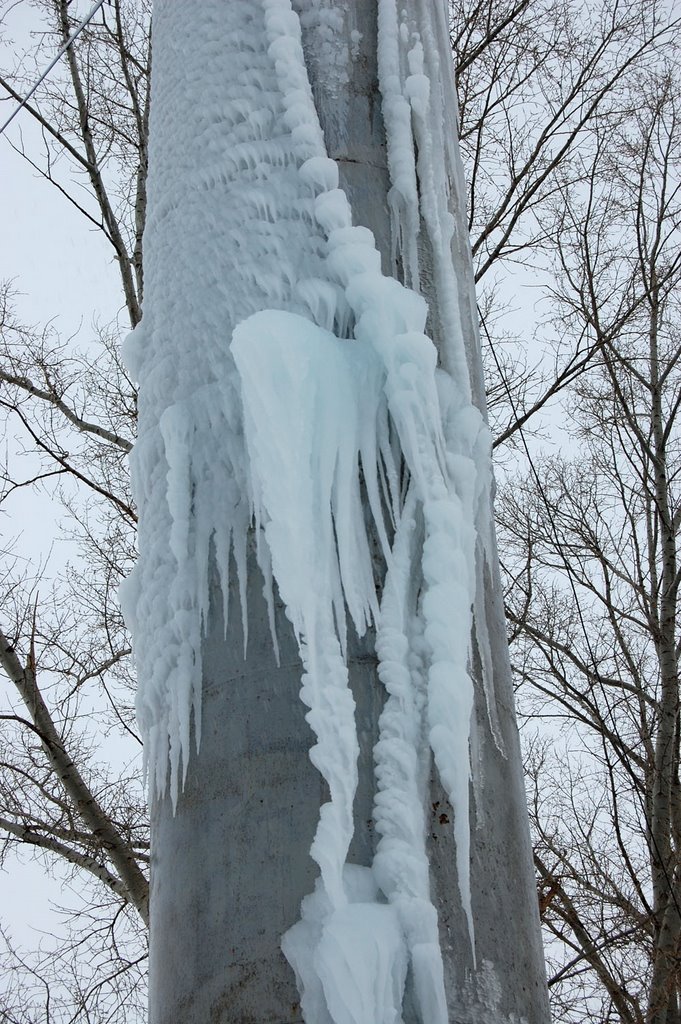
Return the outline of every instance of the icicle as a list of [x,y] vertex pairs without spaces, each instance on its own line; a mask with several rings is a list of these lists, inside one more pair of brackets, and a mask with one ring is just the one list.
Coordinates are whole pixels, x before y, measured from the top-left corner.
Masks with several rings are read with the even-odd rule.
[[[246,460],[235,370],[228,347],[233,326],[264,306],[303,312],[308,309],[297,288],[301,267],[309,279],[323,278],[323,237],[314,219],[312,187],[303,187],[299,172],[310,119],[297,117],[294,97],[284,109],[276,63],[283,60],[268,52],[263,11],[248,0],[229,0],[231,22],[240,28],[223,38],[224,4],[206,1],[201,10],[201,28],[184,40],[188,76],[181,99],[169,93],[155,100],[152,120],[147,229],[144,320],[124,346],[126,358],[139,383],[139,435],[131,459],[133,489],[140,511],[138,564],[120,592],[126,618],[132,629],[139,682],[137,702],[151,794],[162,795],[169,785],[174,804],[190,757],[190,723],[198,746],[201,722],[201,647],[208,614],[211,558],[215,559],[227,619],[231,552],[236,564],[245,639],[246,539],[250,518],[246,495]],[[191,119],[175,116],[186,95],[202,89]],[[160,29],[171,34],[182,13],[169,5]],[[328,187],[333,168],[312,164],[307,172]],[[319,128],[312,130],[310,156],[319,155],[323,142]],[[172,45],[158,52],[174,53]]]
[[409,103],[403,93],[400,51],[400,24],[395,0],[381,0],[378,5],[378,67],[383,116],[385,124],[388,162],[392,187],[388,198],[393,225],[393,255],[394,273],[397,273],[397,255],[403,261],[406,284],[419,291],[418,235],[419,231],[419,203],[414,150]]
[[[470,644],[474,613],[490,723],[498,736],[480,577],[493,542],[484,524],[491,493],[488,433],[471,395],[452,242],[457,232],[447,204],[451,186],[461,202],[457,148],[443,127],[444,59],[436,43],[444,6],[415,0],[378,0],[380,83],[387,137],[395,252],[406,282],[384,277],[373,234],[352,221],[352,210],[324,144],[302,51],[300,23],[288,0],[231,1],[249,45],[230,37],[219,57],[222,79],[197,108],[197,119],[166,182],[150,178],[149,219],[154,271],[146,282],[145,319],[126,349],[140,381],[140,436],[133,455],[133,483],[140,510],[142,557],[123,594],[126,618],[133,624],[141,684],[137,702],[152,793],[169,789],[174,804],[188,765],[193,717],[196,743],[200,740],[201,646],[209,609],[208,575],[214,553],[227,619],[230,561],[234,557],[246,644],[246,544],[253,521],[274,644],[273,578],[295,629],[304,666],[301,694],[316,741],[309,754],[330,788],[310,851],[322,874],[281,945],[298,975],[306,1024],[369,1024],[398,1019],[407,969],[412,971],[416,1004],[423,1024],[444,1024],[447,1014],[436,912],[430,899],[423,815],[431,751],[453,811],[459,891],[474,950],[469,871],[469,733],[473,701]],[[376,749],[378,852],[371,870],[346,864],[352,833],[358,745],[345,653],[346,615],[360,635],[373,621],[378,627],[379,674],[388,694]],[[428,306],[422,296],[418,252],[425,239],[433,254],[436,313],[443,326],[440,354],[425,333]],[[382,601],[377,600],[363,498],[365,494],[388,569]],[[187,310],[178,307],[176,287],[200,256],[205,271]],[[159,105],[155,146],[176,145],[171,105]],[[320,31],[338,32],[316,0],[312,14]],[[205,225],[212,250],[201,249],[196,224]],[[201,52],[187,55],[187,67],[197,66]],[[221,9],[208,5],[218,25]]]
[[425,667],[415,648],[419,623],[416,605],[418,601],[418,576],[415,572],[419,562],[423,525],[417,523],[418,498],[413,486],[408,494],[396,533],[390,564],[385,582],[376,641],[380,678],[389,695],[379,722],[379,739],[375,749],[377,789],[374,815],[380,839],[373,865],[374,874],[382,890],[397,911],[411,958],[415,990],[422,1020],[435,1024],[447,1024],[447,1010],[436,912],[430,900],[429,868],[425,842],[425,811],[429,763],[425,719],[427,703]]
[[[325,888],[334,909],[345,904],[341,873],[353,831],[352,811],[357,778],[358,743],[354,721],[354,706],[336,623],[345,619],[344,603],[360,635],[378,611],[360,491],[359,453],[367,436],[376,433],[382,382],[379,364],[371,350],[354,342],[344,342],[299,315],[267,310],[250,317],[235,329],[231,348],[240,376],[249,462],[250,490],[272,559],[273,573],[299,639],[305,669],[301,697],[310,710],[306,717],[318,739],[309,756],[329,785],[332,800],[321,809],[319,827],[310,852],[320,867]],[[378,488],[375,463],[363,470],[374,493]]]

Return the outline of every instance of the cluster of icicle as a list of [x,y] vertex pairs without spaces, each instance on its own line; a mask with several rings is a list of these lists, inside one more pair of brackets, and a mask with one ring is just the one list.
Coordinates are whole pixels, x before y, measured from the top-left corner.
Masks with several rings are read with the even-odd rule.
[[[462,189],[458,163],[443,112],[453,102],[450,70],[438,41],[448,38],[444,5],[423,0],[379,0],[379,77],[388,147],[394,241],[405,284],[384,275],[371,231],[357,225],[326,148],[307,74],[298,17],[287,0],[242,5],[260,42],[247,48],[254,97],[236,97],[227,148],[234,166],[216,166],[197,154],[196,180],[230,174],[234,206],[223,234],[251,240],[235,250],[233,271],[231,348],[186,356],[174,396],[136,446],[132,473],[142,516],[140,562],[124,594],[126,614],[133,626],[140,681],[138,706],[152,788],[163,793],[168,773],[174,801],[189,757],[192,712],[199,744],[202,627],[208,610],[208,565],[212,543],[226,596],[230,548],[244,589],[246,534],[255,519],[259,561],[267,579],[274,577],[299,641],[304,673],[301,694],[316,741],[309,755],[330,789],[310,852],[321,870],[315,891],[302,902],[301,919],[283,937],[282,947],[297,975],[306,1024],[382,1024],[398,1020],[407,971],[411,968],[416,1007],[423,1024],[445,1024],[448,1019],[436,912],[430,898],[425,812],[431,755],[453,809],[460,898],[474,943],[469,877],[469,734],[474,697],[468,662],[480,567],[487,547],[491,472],[488,431],[471,395],[452,245],[455,223],[449,208],[451,188]],[[345,652],[346,614],[359,634],[375,623],[379,675],[387,694],[375,750],[377,853],[370,869],[345,863],[352,836],[358,744]],[[141,383],[141,401],[151,402],[162,373],[147,313],[128,350]],[[428,307],[421,293],[418,235],[425,233],[432,255],[433,293],[442,330],[440,369],[435,346],[425,333]],[[387,571],[380,604],[376,596],[363,494],[384,554]],[[490,656],[481,614],[475,626],[486,686],[491,686]],[[161,189],[149,216],[172,218],[176,197]],[[308,256],[296,269],[285,258],[294,232]],[[243,172],[250,160],[269,173],[264,188]],[[159,539],[166,537],[174,559],[158,554]],[[264,230],[252,231],[255,213]]]

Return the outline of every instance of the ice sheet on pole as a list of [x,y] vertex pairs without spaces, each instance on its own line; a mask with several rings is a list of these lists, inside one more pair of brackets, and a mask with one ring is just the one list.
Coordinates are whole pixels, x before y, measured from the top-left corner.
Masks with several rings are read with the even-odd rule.
[[[267,36],[263,5],[245,0],[205,0],[200,9],[166,0],[154,55],[165,88],[154,92],[151,116],[143,321],[126,344],[125,357],[139,384],[139,433],[130,464],[139,513],[139,563],[121,592],[126,618],[132,627],[139,685],[137,706],[152,793],[176,796],[190,756],[192,727],[199,743],[201,716],[201,641],[209,607],[209,566],[215,566],[227,608],[229,564],[236,565],[244,594],[247,531],[249,526],[241,406],[229,344],[234,325],[263,307],[307,312],[306,299],[296,290],[302,274],[320,278],[324,240],[313,216],[314,193],[298,176],[307,129],[293,123],[294,111],[285,107]],[[182,76],[160,66],[181,61]],[[315,152],[320,140],[311,140],[309,153]]]
[[[309,755],[330,786],[311,852],[320,867],[320,880],[282,944],[299,978],[307,1024],[399,1021],[405,972],[412,971],[417,1009],[424,1024],[444,1024],[447,1018],[437,918],[430,896],[423,816],[431,752],[453,809],[460,897],[474,945],[469,878],[469,731],[474,689],[469,672],[472,615],[480,613],[480,575],[491,540],[485,528],[490,492],[489,433],[471,398],[463,320],[472,293],[456,257],[462,233],[449,208],[464,200],[449,103],[453,91],[442,48],[444,4],[379,0],[379,73],[388,144],[396,267],[404,267],[405,284],[384,275],[371,231],[356,225],[335,164],[326,152],[301,47],[300,22],[288,0],[206,0],[197,19],[183,5],[165,0],[163,60],[181,43],[186,76],[152,103],[144,320],[127,345],[127,361],[140,382],[139,436],[131,464],[140,517],[140,560],[122,596],[133,631],[140,684],[138,705],[152,792],[177,796],[201,719],[201,644],[210,605],[210,573],[213,567],[226,600],[234,566],[245,593],[246,539],[255,512],[262,568],[271,568],[298,636],[304,668],[301,694],[316,741]],[[377,626],[378,671],[388,693],[376,751],[378,852],[372,868],[348,865],[358,745],[344,653],[346,611],[360,634],[371,621]],[[366,495],[388,572],[380,605],[375,593],[363,500]],[[317,0],[297,4],[303,17],[333,33]],[[491,665],[482,616],[475,629],[483,670]],[[434,280],[427,280],[419,261],[425,241],[433,258]],[[428,305],[440,325],[436,347],[425,332]],[[490,722],[495,726],[491,673],[484,671]]]

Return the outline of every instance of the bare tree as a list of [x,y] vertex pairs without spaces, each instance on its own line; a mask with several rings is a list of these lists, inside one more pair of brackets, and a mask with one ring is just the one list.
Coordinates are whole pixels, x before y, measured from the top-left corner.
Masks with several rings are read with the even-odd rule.
[[669,1023],[680,1018],[679,944],[681,937],[679,858],[679,551],[679,407],[681,403],[679,320],[681,181],[679,174],[678,67],[670,63],[638,78],[626,118],[615,132],[595,129],[595,153],[579,200],[565,187],[552,202],[558,274],[552,296],[554,327],[579,344],[597,348],[598,356],[570,388],[567,455],[539,459],[533,473],[507,487],[500,507],[509,577],[508,607],[522,704],[528,715],[550,721],[551,744],[537,738],[530,751],[537,866],[541,880],[545,922],[558,942],[550,944],[557,1019]]
[[[0,406],[14,449],[3,470],[2,507],[11,508],[14,495],[28,488],[62,503],[77,556],[52,582],[45,571],[31,572],[6,544],[8,569],[2,582],[1,664],[15,691],[2,702],[3,759],[0,768],[0,830],[4,860],[15,851],[33,851],[47,866],[61,863],[74,888],[61,911],[61,934],[24,953],[7,941],[4,959],[11,982],[2,1012],[10,1020],[134,1019],[135,1007],[143,1006],[146,952],[148,825],[141,780],[140,745],[135,729],[129,643],[116,598],[117,587],[132,561],[135,523],[126,464],[135,429],[135,391],[119,359],[121,324],[105,325],[82,353],[52,327],[25,327],[13,313],[10,289],[4,288],[0,310]],[[43,154],[25,148],[21,135],[15,147],[58,193],[105,236],[114,252],[129,324],[137,323],[142,295],[141,246],[145,209],[149,8],[143,3],[105,5],[25,112],[41,127]],[[15,105],[51,53],[65,42],[79,19],[68,2],[43,3],[40,44],[35,54],[26,55],[14,73],[0,78],[9,105]]]
[[[638,108],[636,85],[641,75],[656,68],[668,50],[680,23],[665,3],[642,5],[635,1],[574,6],[559,0],[490,0],[484,3],[452,5],[452,38],[458,81],[461,144],[469,185],[469,220],[481,315],[497,355],[485,354],[490,409],[498,457],[502,446],[517,443],[517,429],[526,424],[530,430],[544,406],[583,371],[597,352],[595,339],[575,338],[569,346],[565,334],[537,332],[530,337],[533,326],[532,306],[545,294],[547,265],[560,242],[559,222],[544,215],[558,193],[577,206],[598,146],[619,132]],[[510,327],[524,306],[522,329]],[[513,387],[513,404],[508,403],[508,384]],[[505,369],[506,383],[501,380],[501,363]],[[531,280],[527,286],[519,271]]]

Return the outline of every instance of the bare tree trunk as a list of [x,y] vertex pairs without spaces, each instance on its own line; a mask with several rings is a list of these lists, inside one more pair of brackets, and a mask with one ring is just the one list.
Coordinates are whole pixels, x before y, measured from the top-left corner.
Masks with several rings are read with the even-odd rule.
[[[302,1020],[293,973],[280,952],[280,937],[298,918],[300,902],[312,890],[316,871],[309,852],[326,786],[307,758],[312,736],[298,697],[301,669],[295,637],[279,606],[276,611],[281,663],[275,663],[261,579],[252,557],[248,577],[248,642],[246,656],[234,583],[226,632],[220,586],[215,575],[203,654],[202,738],[200,752],[192,757],[175,815],[168,798],[156,800],[152,808],[151,955],[151,1024],[246,1022],[290,1024]],[[521,1018],[532,1024],[546,1024],[548,1016],[536,896],[501,602],[497,577],[484,581],[505,755],[500,753],[490,733],[484,696],[479,693],[473,742],[474,808],[471,818],[473,891],[477,962],[473,964],[466,921],[459,902],[451,811],[437,781],[432,783],[432,819],[429,846],[445,967],[450,1021],[497,1024]],[[391,273],[391,250],[386,151],[377,80],[376,3],[354,0],[343,23],[347,50],[356,49],[350,78],[324,62],[329,49],[318,45],[323,23],[302,20],[306,59],[329,155],[337,161],[356,223],[372,228],[383,257],[383,273]],[[360,740],[360,778],[355,808],[355,835],[348,859],[369,866],[374,849],[372,752],[384,697],[378,679],[372,635],[350,638],[348,659]],[[176,29],[174,54],[159,51],[170,39],[160,24],[172,3],[155,14],[150,191],[162,168],[154,165],[154,131],[169,130],[164,104],[172,96],[172,117],[184,120],[183,147],[193,111],[182,107],[181,77],[186,71]],[[186,328],[188,336],[200,336],[207,325],[193,322],[192,298],[204,268],[196,265],[173,312],[145,308],[145,315],[174,317],[174,330]],[[479,405],[484,408],[473,309],[469,308],[470,331],[467,340]],[[201,11],[194,9],[186,14],[186,32],[202,33]],[[155,223],[152,217],[145,235],[145,254],[153,260]],[[407,981],[404,1024],[417,1021]],[[470,280],[462,282],[462,292],[472,296],[472,269]],[[230,3],[225,2],[225,33],[229,32]],[[329,3],[327,8],[347,11],[348,4]]]
[[656,643],[660,668],[660,706],[658,730],[655,745],[654,777],[652,783],[649,844],[651,856],[655,922],[657,934],[648,1015],[651,1024],[671,1024],[677,1018],[674,1009],[674,989],[678,987],[678,950],[681,931],[681,913],[678,902],[679,869],[672,843],[673,834],[675,789],[678,783],[679,707],[679,685],[676,644],[677,593],[678,589],[676,532],[669,500],[668,461],[660,378],[658,342],[659,297],[653,256],[647,299],[650,309],[650,367],[654,480],[662,564]]

